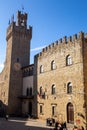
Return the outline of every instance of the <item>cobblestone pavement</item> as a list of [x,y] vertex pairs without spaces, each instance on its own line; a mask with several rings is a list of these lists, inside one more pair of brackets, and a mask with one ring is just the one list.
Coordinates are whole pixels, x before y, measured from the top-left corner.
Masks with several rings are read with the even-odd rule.
[[9,118],[9,119],[7,122],[5,118],[0,118],[0,130],[50,130],[54,128],[52,127],[46,126],[46,121],[44,120],[39,120],[27,119],[29,120],[18,118]]

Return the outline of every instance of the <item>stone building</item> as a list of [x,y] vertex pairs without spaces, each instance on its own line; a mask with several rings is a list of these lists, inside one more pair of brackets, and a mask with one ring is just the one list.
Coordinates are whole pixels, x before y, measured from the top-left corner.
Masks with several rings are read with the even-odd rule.
[[86,129],[87,111],[86,113],[87,99],[87,36],[81,31],[78,35],[70,36],[69,38],[65,37],[51,44],[47,47],[43,48],[43,49],[39,54],[35,55],[34,60],[34,64],[30,64],[30,43],[32,36],[32,27],[27,27],[27,13],[22,13],[18,10],[17,17],[17,23],[12,20],[7,30],[6,41],[7,39],[7,46],[5,66],[3,70],[0,75],[0,115],[3,115],[7,113],[11,115],[19,115],[23,114],[23,115],[27,114],[32,115],[38,118],[47,119],[45,118],[51,117],[62,122],[66,121],[69,124],[74,124],[84,126]]
[[33,64],[26,67],[23,67],[22,70],[23,80],[23,84],[22,95],[20,97],[22,104],[22,113],[25,117],[25,114],[27,117],[27,115],[31,116],[34,115],[34,110],[35,112],[34,108],[35,110],[34,105],[34,99],[33,84],[33,77],[34,65]]
[[79,34],[69,38],[65,37],[43,49],[41,53],[37,54],[35,57],[35,63],[34,63],[36,68],[35,71],[35,80],[34,78],[35,83],[34,87],[35,87],[39,94],[37,97],[37,115],[40,119],[41,118],[45,119],[49,117],[52,117],[59,120],[60,121],[65,121],[68,123],[72,124],[81,125],[85,127],[86,123],[86,117],[87,91],[87,78],[86,80],[87,74],[87,38],[82,31]]
[[[1,74],[0,75],[0,89],[1,89],[0,93],[1,107],[1,112],[3,107],[4,109],[4,113],[12,114],[13,115],[15,114],[20,115],[22,112],[22,103],[20,97],[22,94],[23,82],[22,69],[20,69],[24,67],[25,66],[29,66],[30,62],[30,41],[32,37],[32,27],[27,27],[27,15],[26,13],[22,14],[19,10],[17,13],[17,20],[15,23],[13,18],[7,30],[6,37],[7,42],[6,59],[4,68]],[[3,101],[3,106],[2,104]]]

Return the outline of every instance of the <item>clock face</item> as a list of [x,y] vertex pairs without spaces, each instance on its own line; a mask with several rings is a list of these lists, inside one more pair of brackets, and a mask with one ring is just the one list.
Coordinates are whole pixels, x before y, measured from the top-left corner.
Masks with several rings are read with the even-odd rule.
[[21,67],[20,63],[15,63],[14,65],[14,69],[17,71],[18,71],[22,68]]

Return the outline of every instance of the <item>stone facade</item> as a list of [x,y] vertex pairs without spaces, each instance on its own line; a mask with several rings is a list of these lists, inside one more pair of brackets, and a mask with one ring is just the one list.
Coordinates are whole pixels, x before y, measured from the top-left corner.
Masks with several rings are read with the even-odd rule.
[[64,38],[59,40],[45,48],[43,48],[42,52],[35,56],[35,64],[36,68],[35,77],[36,87],[35,85],[36,90],[38,90],[39,95],[37,95],[37,117],[45,119],[49,117],[52,117],[60,121],[65,121],[68,123],[73,123],[78,125],[79,124],[85,127],[86,119],[86,103],[84,99],[86,99],[87,92],[86,88],[86,64],[87,66],[86,57],[87,50],[86,43],[87,45],[87,40],[83,33],[82,32],[69,38],[64,37]]

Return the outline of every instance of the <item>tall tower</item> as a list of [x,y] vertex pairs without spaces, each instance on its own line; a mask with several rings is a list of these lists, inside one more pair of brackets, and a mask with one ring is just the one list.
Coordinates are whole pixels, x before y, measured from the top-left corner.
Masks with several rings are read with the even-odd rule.
[[7,107],[7,113],[12,114],[20,114],[21,112],[21,101],[18,97],[22,94],[22,73],[21,68],[30,64],[30,41],[32,37],[32,27],[27,27],[27,14],[25,13],[21,13],[19,10],[17,13],[17,20],[15,23],[13,18],[12,21],[7,30],[6,38],[7,42],[7,48],[6,57],[5,68],[4,70],[8,73],[8,77],[7,79],[8,81],[5,86],[7,87],[7,92],[8,90],[7,96],[8,100]]

